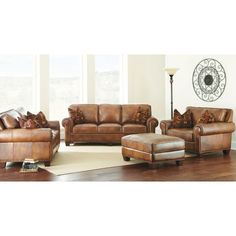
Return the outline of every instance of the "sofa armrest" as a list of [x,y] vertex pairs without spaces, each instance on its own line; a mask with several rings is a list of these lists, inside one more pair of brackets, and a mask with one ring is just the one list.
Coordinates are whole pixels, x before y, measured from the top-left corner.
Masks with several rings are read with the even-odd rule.
[[230,133],[234,132],[235,128],[235,124],[232,122],[216,122],[212,123],[205,124],[201,123],[197,124],[194,126],[194,133],[195,135],[199,134],[201,136],[217,134],[226,133]]
[[159,122],[158,121],[155,117],[151,116],[152,117],[148,118],[146,125],[147,123],[147,131],[151,133],[155,133],[155,129],[158,125]]
[[64,118],[62,121],[62,126],[67,130],[71,131],[71,133],[74,125],[72,118]]
[[17,129],[6,129],[0,132],[0,143],[11,142],[50,142],[52,139],[52,132],[50,128],[45,128],[27,129],[19,128]]
[[173,121],[171,120],[162,120],[160,124],[160,128],[162,132],[162,134],[167,134],[167,130],[171,128],[172,124]]
[[54,129],[60,131],[60,125],[59,121],[48,121],[49,128]]

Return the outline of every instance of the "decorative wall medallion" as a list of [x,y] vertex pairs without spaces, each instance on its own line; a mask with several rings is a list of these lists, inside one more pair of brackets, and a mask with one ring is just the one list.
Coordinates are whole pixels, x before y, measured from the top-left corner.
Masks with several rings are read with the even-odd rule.
[[225,89],[226,83],[226,74],[224,69],[220,62],[214,59],[208,58],[203,60],[195,67],[192,78],[192,81],[194,90],[198,97],[203,100],[208,102],[212,102],[216,100],[221,96]]

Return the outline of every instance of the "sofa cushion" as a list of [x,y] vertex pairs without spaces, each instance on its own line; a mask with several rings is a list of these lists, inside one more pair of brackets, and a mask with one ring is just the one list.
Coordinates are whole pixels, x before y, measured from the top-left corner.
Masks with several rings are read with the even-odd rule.
[[168,129],[167,131],[167,135],[172,136],[178,137],[184,139],[186,141],[193,142],[193,129],[191,128],[175,128],[173,129]]
[[98,127],[98,133],[121,133],[121,125],[119,124],[109,123],[105,123],[107,124],[100,124]]
[[179,111],[176,108],[174,111],[174,116],[172,124],[173,128],[192,128],[193,124],[192,126],[192,114],[190,110],[188,110],[183,114],[181,115]]
[[192,113],[193,121],[193,125],[196,125],[198,121],[201,117],[203,113],[207,110],[213,114],[216,122],[221,122],[225,121],[226,116],[227,112],[227,109],[216,108],[200,107],[189,107],[186,109],[189,109]]
[[68,107],[76,111],[77,111],[78,108],[83,114],[85,119],[84,123],[90,123],[97,124],[98,122],[98,105],[94,104],[73,104]]
[[123,133],[127,134],[140,133],[146,133],[147,131],[147,129],[145,125],[139,124],[124,124],[122,127],[122,129]]
[[73,127],[73,133],[97,133],[97,125],[95,124],[87,123],[85,124],[78,124]]
[[118,125],[121,121],[121,106],[119,105],[103,104],[99,106],[99,123],[118,123]]
[[19,122],[13,117],[10,115],[6,113],[2,115],[1,118],[2,121],[6,129],[10,129],[19,128],[20,126],[19,127]]
[[123,124],[127,123],[132,124],[130,123],[134,123],[138,122],[134,119],[135,117],[135,116],[139,110],[140,109],[147,111],[149,115],[148,119],[151,115],[151,107],[150,105],[142,104],[138,105],[134,104],[130,104],[128,105],[122,105],[122,122]]

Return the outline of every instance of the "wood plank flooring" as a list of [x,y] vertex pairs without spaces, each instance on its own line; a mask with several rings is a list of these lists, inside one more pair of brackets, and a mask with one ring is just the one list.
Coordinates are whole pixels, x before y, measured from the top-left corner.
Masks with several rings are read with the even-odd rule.
[[186,159],[183,166],[176,166],[174,161],[172,162],[157,164],[155,168],[151,168],[148,163],[136,164],[127,166],[107,168],[82,172],[56,176],[46,171],[41,169],[36,173],[20,173],[20,164],[13,164],[4,169],[0,169],[0,181],[236,181],[236,151],[233,149],[229,155],[223,155],[221,152],[208,155],[204,155],[201,157],[192,157]]

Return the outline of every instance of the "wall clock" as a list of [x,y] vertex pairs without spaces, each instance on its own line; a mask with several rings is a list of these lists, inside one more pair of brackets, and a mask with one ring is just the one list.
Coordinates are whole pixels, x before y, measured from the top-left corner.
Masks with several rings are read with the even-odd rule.
[[218,99],[223,93],[225,89],[226,83],[226,74],[224,69],[220,62],[216,60],[211,58],[207,58],[199,62],[195,68],[193,73],[192,80],[194,90],[197,96],[204,101],[208,102],[212,102]]

